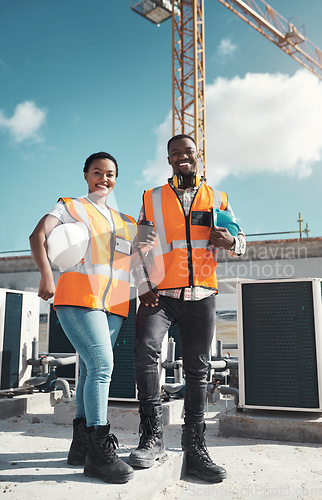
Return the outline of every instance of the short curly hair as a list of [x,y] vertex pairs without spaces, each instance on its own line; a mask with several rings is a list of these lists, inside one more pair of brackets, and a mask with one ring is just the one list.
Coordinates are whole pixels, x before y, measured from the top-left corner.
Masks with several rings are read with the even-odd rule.
[[104,152],[100,152],[90,155],[86,160],[84,166],[83,173],[87,173],[89,169],[92,162],[97,159],[108,159],[114,162],[116,169],[116,177],[118,177],[118,165],[116,160],[113,156],[108,153]]
[[173,141],[186,138],[192,140],[192,141],[196,146],[197,147],[196,143],[193,137],[190,136],[186,134],[178,134],[169,139],[168,143],[167,144],[167,150],[169,154],[169,151],[170,145]]

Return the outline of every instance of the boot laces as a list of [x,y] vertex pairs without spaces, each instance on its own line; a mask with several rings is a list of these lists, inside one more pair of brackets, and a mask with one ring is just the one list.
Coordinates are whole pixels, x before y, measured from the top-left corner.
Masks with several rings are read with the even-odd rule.
[[144,422],[140,424],[140,430],[141,434],[138,448],[143,449],[148,449],[153,448],[154,445],[158,438],[158,436],[156,435],[154,427],[153,428],[151,420],[148,416]]
[[213,463],[208,451],[206,444],[205,437],[202,435],[197,435],[196,438],[196,442],[195,451],[198,456],[206,463]]
[[113,456],[116,455],[115,452],[116,448],[120,447],[119,446],[118,440],[116,436],[113,434],[108,434],[101,443],[103,448],[106,453]]

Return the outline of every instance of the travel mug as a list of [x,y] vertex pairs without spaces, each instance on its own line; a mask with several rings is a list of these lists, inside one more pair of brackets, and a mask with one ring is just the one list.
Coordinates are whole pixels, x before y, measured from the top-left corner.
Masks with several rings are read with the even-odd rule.
[[154,230],[154,226],[153,222],[145,220],[142,220],[142,221],[138,223],[137,228],[138,241],[141,243],[145,243],[147,239],[148,235],[150,235]]

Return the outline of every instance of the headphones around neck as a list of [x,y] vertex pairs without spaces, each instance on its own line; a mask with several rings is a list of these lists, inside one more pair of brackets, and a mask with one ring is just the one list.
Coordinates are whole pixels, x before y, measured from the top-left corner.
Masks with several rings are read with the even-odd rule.
[[[175,188],[183,188],[184,180],[183,176],[180,174],[175,174],[171,179],[173,184]],[[200,184],[203,179],[205,178],[198,173],[196,172],[192,174],[191,179],[191,185],[192,187],[196,187]]]

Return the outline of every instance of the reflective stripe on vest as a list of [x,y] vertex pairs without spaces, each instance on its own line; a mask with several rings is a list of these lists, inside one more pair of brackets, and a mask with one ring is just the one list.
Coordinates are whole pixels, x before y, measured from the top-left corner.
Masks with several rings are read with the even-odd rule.
[[218,208],[223,209],[227,208],[227,194],[219,191],[213,190],[203,182],[197,192],[191,205],[189,216],[185,215],[184,210],[178,197],[172,187],[169,184],[144,192],[144,204],[146,219],[154,222],[157,234],[157,244],[151,252],[153,258],[149,266],[150,281],[162,289],[179,288],[190,286],[200,286],[208,288],[217,288],[216,271],[216,262],[212,250],[207,249],[211,228],[213,224],[212,210]]
[[131,248],[132,242],[136,232],[136,223],[132,217],[122,214],[110,208],[112,227],[102,213],[86,198],[73,199],[69,198],[62,198],[69,213],[75,220],[83,222],[87,227],[91,236],[87,251],[82,261],[75,266],[61,274],[58,281],[55,295],[54,306],[63,305],[72,305],[105,310],[126,317],[128,313],[130,286],[129,272]]

